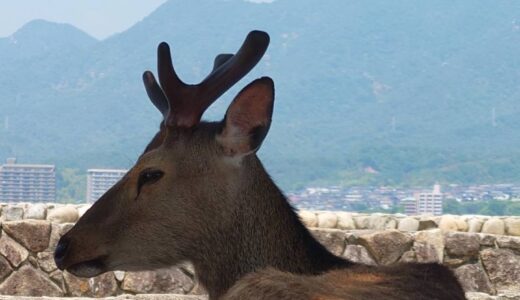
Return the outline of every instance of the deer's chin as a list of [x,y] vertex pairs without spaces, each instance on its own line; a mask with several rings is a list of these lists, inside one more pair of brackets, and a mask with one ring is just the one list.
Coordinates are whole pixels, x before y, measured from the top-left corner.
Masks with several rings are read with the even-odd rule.
[[108,271],[106,267],[103,259],[99,258],[100,259],[95,259],[75,264],[68,267],[66,269],[68,272],[78,277],[94,277]]

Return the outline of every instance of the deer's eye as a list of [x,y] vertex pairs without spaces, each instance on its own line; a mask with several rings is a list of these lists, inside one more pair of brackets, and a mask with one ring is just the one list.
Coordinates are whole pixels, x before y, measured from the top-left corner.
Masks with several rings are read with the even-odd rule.
[[138,181],[138,195],[140,192],[142,187],[146,184],[151,184],[158,181],[164,174],[165,173],[159,170],[144,170],[140,173]]

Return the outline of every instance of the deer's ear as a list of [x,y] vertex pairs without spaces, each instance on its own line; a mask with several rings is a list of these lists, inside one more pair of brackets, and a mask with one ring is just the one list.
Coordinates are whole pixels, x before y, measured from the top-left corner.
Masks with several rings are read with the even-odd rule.
[[258,150],[266,135],[270,127],[274,100],[274,84],[271,78],[264,77],[254,81],[247,86],[238,94],[230,105],[226,113],[223,130],[217,137],[217,141],[222,145],[227,156],[243,156],[249,154]]

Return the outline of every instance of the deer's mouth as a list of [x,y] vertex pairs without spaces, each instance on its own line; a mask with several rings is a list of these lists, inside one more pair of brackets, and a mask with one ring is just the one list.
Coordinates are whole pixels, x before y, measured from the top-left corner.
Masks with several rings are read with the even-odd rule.
[[66,268],[66,270],[76,276],[81,277],[93,277],[101,274],[107,271],[106,265],[105,261],[106,257],[100,257],[95,259],[94,259],[74,264]]

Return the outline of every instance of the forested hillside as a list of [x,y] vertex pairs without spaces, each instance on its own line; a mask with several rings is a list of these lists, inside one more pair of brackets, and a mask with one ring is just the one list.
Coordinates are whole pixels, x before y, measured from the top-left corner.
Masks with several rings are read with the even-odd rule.
[[34,20],[11,36],[0,39],[0,159],[15,155],[20,162],[55,163],[59,168],[84,170],[93,167],[130,167],[158,127],[160,115],[148,101],[141,82],[141,73],[147,69],[155,70],[156,45],[163,40],[169,42],[178,71],[187,82],[198,82],[207,74],[217,53],[235,51],[249,30],[255,29],[266,30],[271,36],[271,45],[265,57],[252,73],[238,84],[208,111],[205,119],[216,120],[222,117],[232,96],[249,81],[258,76],[272,76],[277,88],[273,126],[260,154],[274,178],[288,189],[309,184],[431,184],[435,182],[520,182],[520,1],[484,1],[476,5],[471,1],[397,1],[369,0],[349,1],[279,0],[269,4],[256,4],[239,0],[222,1],[208,0],[170,0],[129,30],[99,42],[72,26]]

